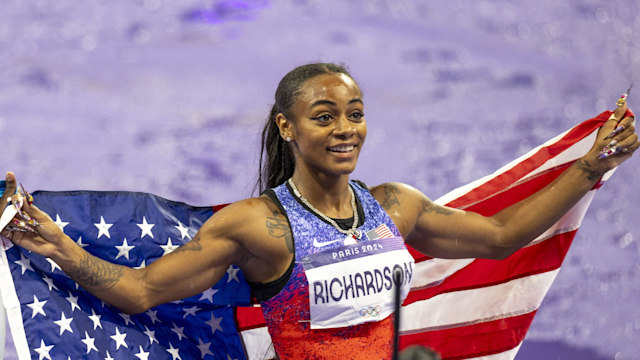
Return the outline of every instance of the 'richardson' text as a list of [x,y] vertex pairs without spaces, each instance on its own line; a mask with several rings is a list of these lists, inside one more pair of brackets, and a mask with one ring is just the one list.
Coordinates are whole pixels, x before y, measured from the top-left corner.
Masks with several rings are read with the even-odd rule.
[[411,282],[413,271],[413,263],[409,262],[402,265],[396,265],[391,268],[387,266],[381,269],[374,269],[370,271],[365,271],[333,278],[329,280],[317,281],[313,282],[311,297],[315,304],[327,304],[327,303],[356,298],[391,290],[394,282],[392,274],[397,268],[402,275],[398,285],[405,285]]

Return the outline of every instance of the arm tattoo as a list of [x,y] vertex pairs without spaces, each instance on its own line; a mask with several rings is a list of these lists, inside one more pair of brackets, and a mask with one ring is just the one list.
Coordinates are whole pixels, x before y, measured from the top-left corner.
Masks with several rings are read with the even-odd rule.
[[424,201],[423,199],[423,205],[422,212],[425,213],[435,212],[436,214],[447,215],[451,215],[455,212],[454,211],[445,207],[436,204],[429,200],[425,199]]
[[118,265],[102,260],[91,255],[85,255],[79,262],[77,265],[67,271],[67,274],[79,284],[84,287],[103,290],[108,289],[115,285],[124,274],[124,270],[122,266]]
[[603,174],[597,171],[591,169],[591,164],[587,161],[583,159],[579,159],[576,163],[577,168],[582,171],[586,173],[587,177],[587,179],[591,181],[595,181],[599,179]]
[[401,192],[397,186],[390,184],[385,184],[384,186],[383,184],[385,195],[385,197],[381,205],[382,205],[385,210],[389,210],[393,205],[400,205],[397,195],[401,193]]
[[284,238],[285,242],[290,253],[294,253],[294,246],[293,239],[290,227],[288,222],[281,213],[277,211],[273,211],[273,216],[267,217],[266,226],[270,235],[275,238]]
[[173,251],[171,254],[186,251],[199,251],[203,248],[200,242],[201,238],[197,233],[194,238],[191,240],[185,243]]

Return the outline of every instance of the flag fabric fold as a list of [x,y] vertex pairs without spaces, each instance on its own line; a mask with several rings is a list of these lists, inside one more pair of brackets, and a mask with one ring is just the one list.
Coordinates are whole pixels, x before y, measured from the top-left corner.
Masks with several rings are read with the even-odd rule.
[[[249,304],[249,287],[238,268],[232,266],[220,281],[209,290],[190,298],[159,306],[140,314],[129,316],[106,304],[80,288],[51,260],[12,245],[7,239],[3,239],[0,255],[0,279],[3,304],[6,310],[19,359],[209,359],[264,359],[274,355],[260,308]],[[528,245],[504,260],[468,259],[433,259],[411,250],[416,262],[412,289],[402,307],[400,349],[417,343],[435,349],[445,359],[481,359],[491,360],[514,359],[538,308],[558,272],[595,191],[612,174],[612,170],[577,204],[553,226]],[[188,241],[207,218],[221,207],[195,207],[143,193],[74,191],[70,192],[38,192],[33,193],[37,205],[49,214],[69,236],[91,253],[106,260],[133,267],[144,267]],[[452,191],[435,202],[440,204],[491,215],[545,187],[591,148],[597,131],[612,112],[605,112],[572,128],[503,167],[491,175]]]

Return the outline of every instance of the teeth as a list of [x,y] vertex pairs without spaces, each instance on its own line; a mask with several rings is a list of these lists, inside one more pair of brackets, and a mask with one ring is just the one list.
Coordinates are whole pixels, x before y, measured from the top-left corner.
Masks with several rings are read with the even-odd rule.
[[337,152],[347,152],[351,151],[356,147],[353,145],[349,146],[342,146],[329,148],[330,151]]

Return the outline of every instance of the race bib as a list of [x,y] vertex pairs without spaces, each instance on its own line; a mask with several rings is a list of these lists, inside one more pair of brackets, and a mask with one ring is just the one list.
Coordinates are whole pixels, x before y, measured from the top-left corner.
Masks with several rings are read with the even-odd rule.
[[321,329],[343,327],[361,324],[366,322],[379,321],[390,315],[394,309],[394,272],[402,275],[398,284],[401,288],[401,302],[405,299],[409,291],[414,269],[414,259],[406,249],[403,238],[398,237],[368,241],[342,246],[307,256],[301,260],[309,285],[310,323],[311,329]]

